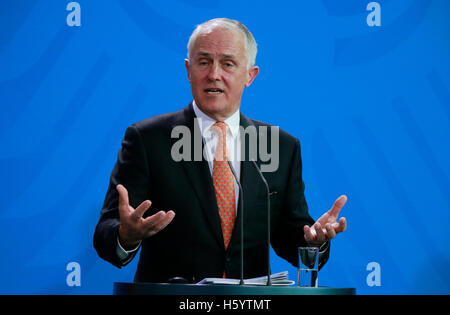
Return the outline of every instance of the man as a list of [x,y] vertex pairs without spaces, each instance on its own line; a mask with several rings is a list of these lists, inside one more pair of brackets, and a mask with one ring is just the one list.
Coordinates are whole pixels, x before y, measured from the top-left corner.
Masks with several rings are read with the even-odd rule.
[[[267,270],[267,200],[266,189],[257,169],[263,166],[259,156],[255,166],[247,157],[238,162],[235,157],[251,149],[238,130],[253,127],[257,130],[271,126],[248,118],[240,112],[241,99],[244,89],[252,84],[259,71],[255,65],[256,43],[252,35],[244,25],[237,21],[226,19],[214,19],[199,25],[191,36],[188,46],[188,58],[185,63],[194,101],[185,109],[138,122],[127,129],[111,178],[101,216],[94,235],[94,245],[100,257],[119,267],[126,265],[141,247],[140,257],[135,279],[139,282],[165,282],[174,277],[182,277],[193,283],[207,277],[240,278],[240,216],[244,215],[244,277],[248,278],[265,275]],[[276,143],[269,143],[272,149],[276,145],[279,151],[276,171],[263,173],[270,189],[271,215],[271,243],[276,253],[293,264],[298,265],[297,247],[306,245],[321,247],[320,267],[328,260],[329,241],[346,228],[345,217],[336,222],[340,210],[346,201],[345,195],[338,198],[332,208],[315,223],[308,213],[304,194],[299,140],[280,130]],[[175,141],[173,130],[180,126],[202,137],[200,148],[204,154],[202,160],[174,158]],[[182,148],[188,156],[199,147]],[[236,180],[242,185],[244,195],[240,195]],[[272,128],[267,128],[267,135],[273,135]],[[240,201],[244,201],[244,209],[240,209]]]

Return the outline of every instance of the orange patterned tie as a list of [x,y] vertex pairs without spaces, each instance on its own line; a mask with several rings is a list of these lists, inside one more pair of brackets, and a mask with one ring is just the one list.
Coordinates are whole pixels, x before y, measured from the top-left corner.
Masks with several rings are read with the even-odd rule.
[[218,140],[214,157],[213,172],[213,182],[221,223],[225,247],[226,250],[231,239],[233,229],[235,220],[235,199],[234,180],[233,175],[227,161],[227,157],[226,138],[228,127],[224,122],[217,122],[212,127],[213,131],[218,135]]

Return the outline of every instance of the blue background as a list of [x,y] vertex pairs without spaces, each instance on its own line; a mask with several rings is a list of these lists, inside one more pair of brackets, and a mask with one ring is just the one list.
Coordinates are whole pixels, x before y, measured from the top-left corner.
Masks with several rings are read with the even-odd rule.
[[[92,246],[92,237],[122,137],[127,126],[144,118],[184,108],[192,99],[184,65],[188,37],[196,25],[211,18],[226,17],[240,20],[252,31],[259,45],[257,60],[261,72],[244,95],[241,109],[246,116],[278,125],[301,140],[306,192],[311,214],[316,220],[342,194],[348,195],[348,203],[340,213],[348,219],[348,230],[333,241],[331,258],[318,277],[320,285],[336,287],[356,287],[359,294],[450,293],[450,249],[449,245],[450,175],[449,123],[450,119],[450,0],[381,0],[381,27],[369,27],[366,22],[368,0],[267,1],[217,0],[151,0],[81,0],[81,27],[69,27],[66,23],[68,1],[2,0],[0,4],[0,204],[1,240],[0,293],[111,294],[113,281],[132,281],[137,261],[120,270],[99,258]],[[66,265],[77,261],[81,267],[81,287],[68,287]],[[381,287],[369,287],[366,281],[370,261],[381,265]],[[297,270],[273,254],[272,272],[288,270],[294,280]]]

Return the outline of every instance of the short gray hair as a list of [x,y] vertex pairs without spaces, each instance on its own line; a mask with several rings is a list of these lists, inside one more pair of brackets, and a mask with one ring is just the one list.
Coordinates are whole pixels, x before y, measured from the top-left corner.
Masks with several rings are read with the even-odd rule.
[[246,54],[247,60],[247,68],[249,69],[256,64],[255,63],[257,52],[257,44],[252,34],[245,25],[238,21],[226,18],[217,18],[205,22],[197,26],[193,32],[189,40],[187,48],[188,50],[188,58],[191,58],[191,53],[195,44],[198,35],[207,30],[211,30],[215,28],[222,28],[235,31],[237,30],[241,32],[244,36],[244,46]]

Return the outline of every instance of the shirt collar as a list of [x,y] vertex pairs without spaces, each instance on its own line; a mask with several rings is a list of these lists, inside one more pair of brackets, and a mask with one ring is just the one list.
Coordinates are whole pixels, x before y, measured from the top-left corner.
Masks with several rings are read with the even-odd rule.
[[[200,108],[196,105],[195,100],[191,103],[193,104],[193,109],[197,118],[199,119],[199,125],[201,132],[202,136],[206,136],[209,131],[211,127],[216,121],[200,110]],[[229,117],[224,121],[228,126],[232,136],[234,139],[238,135],[239,131],[240,121],[240,110],[238,109],[234,114]]]

